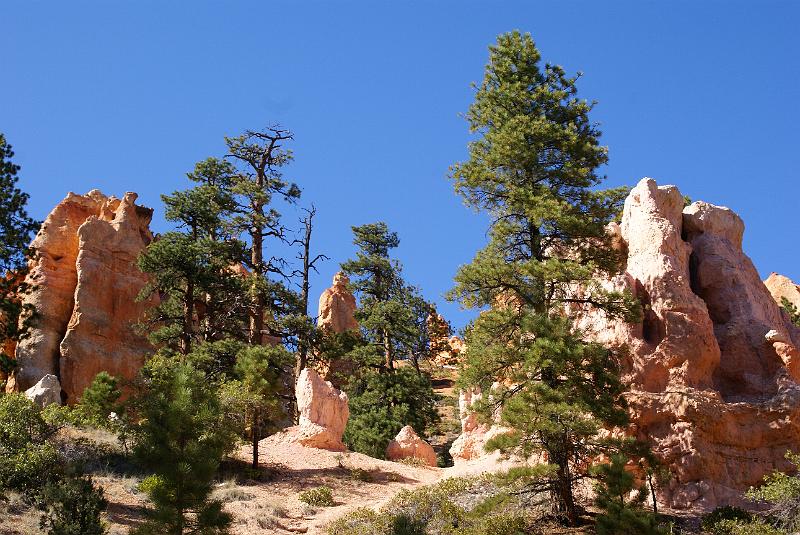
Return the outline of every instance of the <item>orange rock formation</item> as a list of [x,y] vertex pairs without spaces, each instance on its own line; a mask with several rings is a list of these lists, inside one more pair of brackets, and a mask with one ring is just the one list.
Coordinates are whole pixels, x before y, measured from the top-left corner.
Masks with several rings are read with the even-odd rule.
[[624,379],[630,386],[631,433],[652,444],[655,452],[667,463],[673,476],[659,498],[674,508],[710,509],[723,504],[742,504],[742,493],[772,470],[786,468],[784,453],[800,445],[800,387],[796,361],[800,333],[781,312],[749,259],[742,251],[743,222],[732,210],[698,201],[684,209],[683,197],[675,186],[658,186],[652,179],[643,179],[631,192],[625,203],[621,234],[628,251],[626,272],[608,283],[609,287],[631,289],[645,308],[644,321],[636,326],[608,320],[598,313],[586,313],[579,326],[607,345],[625,345],[631,350]]
[[29,337],[21,341],[15,351],[19,366],[15,373],[16,388],[24,392],[47,374],[59,377],[67,403],[76,402],[97,372],[104,370],[123,378],[132,378],[141,366],[146,355],[151,349],[145,338],[136,333],[133,326],[149,303],[136,302],[136,297],[147,280],[136,266],[137,255],[153,239],[148,227],[153,211],[135,204],[136,193],[126,193],[123,199],[105,196],[95,189],[84,196],[70,193],[49,214],[32,244],[35,252],[28,280],[36,289],[23,299],[37,310],[35,325]]

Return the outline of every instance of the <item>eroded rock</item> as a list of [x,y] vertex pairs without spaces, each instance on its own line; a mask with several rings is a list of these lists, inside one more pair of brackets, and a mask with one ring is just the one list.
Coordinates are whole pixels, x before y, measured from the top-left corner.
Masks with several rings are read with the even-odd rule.
[[19,366],[15,374],[18,389],[25,390],[49,373],[59,378],[68,403],[74,403],[97,372],[103,370],[123,378],[132,378],[141,366],[146,355],[151,349],[145,338],[135,332],[133,326],[149,303],[136,302],[136,297],[147,280],[136,265],[136,257],[152,238],[148,228],[153,210],[135,205],[136,193],[127,193],[123,199],[107,197],[96,189],[85,195],[70,194],[49,214],[32,244],[34,254],[28,279],[35,289],[23,298],[38,312],[31,335],[19,343],[15,351]]
[[291,442],[296,442],[308,447],[337,451],[345,451],[346,447],[341,440],[349,417],[349,408],[347,394],[335,388],[331,383],[324,380],[315,369],[306,368],[301,373],[297,382],[295,392],[299,416],[299,424],[286,430],[286,438]]
[[425,462],[429,466],[437,466],[437,457],[431,445],[417,435],[412,426],[406,424],[393,440],[389,442],[386,451],[386,456],[388,460],[397,461],[408,458],[415,458]]
[[671,507],[706,510],[722,505],[744,505],[743,492],[772,470],[787,468],[784,453],[800,444],[800,388],[797,383],[797,350],[800,333],[781,312],[751,262],[741,249],[744,223],[730,210],[699,201],[684,209],[681,193],[673,186],[658,186],[652,179],[643,179],[631,192],[625,203],[621,234],[627,248],[626,273],[606,283],[609,288],[630,289],[644,304],[644,321],[636,326],[608,320],[600,313],[586,312],[578,325],[609,346],[628,346],[624,380],[630,387],[627,397],[631,415],[630,434],[651,443],[656,454],[669,466],[672,477],[658,498]]
[[39,380],[36,384],[25,391],[25,396],[41,407],[44,407],[51,404],[61,405],[61,396],[62,390],[58,379],[55,375],[47,374]]

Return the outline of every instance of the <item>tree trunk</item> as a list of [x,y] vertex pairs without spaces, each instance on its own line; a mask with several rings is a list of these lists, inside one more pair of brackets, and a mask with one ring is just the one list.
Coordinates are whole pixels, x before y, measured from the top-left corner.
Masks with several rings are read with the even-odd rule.
[[193,320],[194,298],[194,281],[190,280],[187,280],[187,285],[184,296],[183,311],[184,315],[180,345],[180,350],[183,355],[187,355],[191,350],[192,324]]
[[252,455],[252,467],[255,471],[258,469],[259,459],[259,431],[258,427],[259,419],[257,410],[254,410],[252,420],[252,430],[251,428],[253,454]]
[[[255,345],[261,345],[263,338],[262,333],[264,326],[264,313],[265,305],[263,295],[257,290],[253,298],[252,307],[250,315],[250,322],[249,343]],[[254,228],[251,233],[252,244],[251,249],[251,262],[254,270],[253,276],[258,278],[264,276],[263,259],[263,237],[260,229]]]
[[573,526],[577,525],[578,520],[572,487],[571,477],[568,462],[564,461],[559,463],[557,472],[556,489],[556,495],[557,511],[565,517],[568,525]]

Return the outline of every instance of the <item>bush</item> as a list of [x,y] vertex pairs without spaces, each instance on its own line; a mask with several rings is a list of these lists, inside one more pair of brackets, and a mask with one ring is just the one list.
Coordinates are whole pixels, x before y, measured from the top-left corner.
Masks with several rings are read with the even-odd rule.
[[121,409],[119,403],[121,393],[118,379],[105,371],[101,371],[94,378],[91,383],[84,391],[78,405],[78,410],[85,419],[92,425],[103,428],[108,427],[111,413],[119,413]]
[[57,482],[49,482],[43,489],[41,495],[41,508],[46,511],[41,520],[40,527],[47,530],[48,535],[104,535],[107,531],[105,524],[101,519],[101,515],[107,504],[102,488],[95,488],[90,478],[73,478]]
[[4,489],[16,490],[22,492],[38,491],[48,481],[58,476],[62,467],[57,450],[48,440],[55,430],[44,418],[40,408],[22,394],[13,393],[0,396],[0,460],[0,492]]
[[727,527],[720,526],[718,529],[716,525],[725,520],[741,521],[748,522],[752,519],[752,515],[746,511],[740,508],[731,506],[723,506],[715,509],[710,513],[703,516],[701,520],[701,528],[712,533],[722,535],[728,534]]
[[312,506],[331,506],[335,505],[331,488],[326,486],[322,486],[304,491],[299,494],[299,500],[302,502]]

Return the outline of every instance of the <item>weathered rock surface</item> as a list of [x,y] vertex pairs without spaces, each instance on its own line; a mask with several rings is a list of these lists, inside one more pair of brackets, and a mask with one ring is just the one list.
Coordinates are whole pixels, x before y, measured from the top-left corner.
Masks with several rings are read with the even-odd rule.
[[624,380],[630,385],[629,400],[632,424],[628,432],[652,444],[655,452],[669,465],[672,478],[659,497],[664,503],[676,508],[710,509],[725,504],[743,504],[742,493],[772,470],[786,468],[784,453],[800,445],[800,387],[797,382],[800,333],[780,310],[741,246],[744,226],[740,218],[728,208],[697,202],[684,209],[681,193],[673,186],[658,186],[652,179],[643,179],[631,192],[626,202],[620,232],[628,252],[626,272],[607,284],[611,287],[629,289],[642,301],[645,311],[643,322],[635,326],[605,319],[601,314],[587,312],[579,326],[607,345],[629,347]]
[[784,297],[800,311],[800,287],[787,277],[783,275],[773,272],[764,282],[776,302],[780,305]]
[[[489,454],[485,448],[486,443],[493,438],[509,431],[506,427],[501,426],[497,423],[490,424],[479,421],[478,416],[473,409],[473,405],[479,402],[484,395],[479,388],[475,387],[470,389],[459,392],[459,415],[461,423],[461,433],[452,444],[449,452],[455,464],[483,457]],[[495,422],[499,421],[499,413],[494,418]]]
[[[343,272],[337,272],[334,277],[332,286],[324,291],[320,297],[317,323],[319,328],[335,333],[355,332],[359,332],[359,325],[354,316],[356,308],[356,299],[348,287],[349,279]],[[355,363],[349,360],[340,358],[333,360],[318,360],[315,366],[323,378],[339,388],[345,384],[346,380],[355,370]]]
[[51,404],[61,405],[61,396],[62,390],[58,379],[55,375],[47,374],[36,384],[25,391],[25,396],[41,407],[44,407]]
[[318,327],[325,328],[337,333],[341,333],[351,330],[358,330],[359,326],[354,316],[356,308],[356,300],[348,287],[349,279],[343,272],[337,272],[334,277],[332,286],[322,293],[319,300],[318,317]]
[[451,328],[449,324],[443,316],[433,310],[429,315],[426,321],[430,340],[431,349],[433,353],[431,359],[433,364],[439,366],[455,366],[459,364],[461,354],[465,348],[463,340],[457,336],[451,336]]
[[49,373],[59,377],[68,403],[75,402],[97,372],[103,370],[124,378],[131,378],[141,366],[150,347],[145,339],[134,332],[133,326],[148,305],[135,299],[145,282],[145,277],[136,267],[136,256],[153,239],[148,227],[153,211],[135,204],[136,194],[128,193],[121,199],[106,196],[95,189],[84,196],[70,193],[48,216],[32,244],[35,252],[28,280],[36,287],[24,300],[33,305],[38,315],[30,336],[22,341],[15,350],[19,366],[14,375],[20,390],[25,390]]
[[331,383],[323,380],[315,369],[307,368],[301,372],[296,385],[296,397],[299,416],[299,424],[286,430],[286,439],[290,442],[295,442],[309,447],[337,451],[345,451],[346,447],[341,440],[349,417],[349,408],[347,394],[333,387]]
[[406,425],[388,445],[386,451],[386,456],[388,460],[397,461],[408,458],[414,458],[422,460],[429,466],[437,466],[437,457],[431,445],[417,435],[412,426]]

